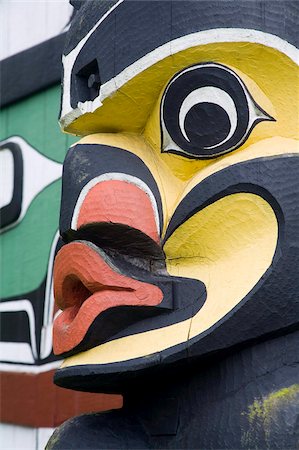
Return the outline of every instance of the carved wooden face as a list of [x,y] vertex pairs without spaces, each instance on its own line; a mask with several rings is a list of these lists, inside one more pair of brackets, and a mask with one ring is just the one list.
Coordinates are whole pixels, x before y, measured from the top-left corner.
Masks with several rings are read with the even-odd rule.
[[[170,2],[117,2],[104,12],[101,19],[80,39],[76,33],[76,21],[69,33],[73,33],[64,60],[64,86],[61,117],[62,127],[68,132],[86,136],[68,151],[64,165],[60,228],[62,243],[55,262],[54,277],[56,303],[63,310],[54,323],[54,352],[67,358],[55,377],[58,384],[80,389],[119,389],[135,372],[194,358],[231,347],[293,325],[296,319],[294,300],[298,285],[298,223],[295,219],[299,212],[298,185],[298,109],[294,89],[298,86],[297,49],[278,36],[253,29],[215,27],[213,11],[207,7],[204,30],[200,31],[199,14],[207,2],[175,2],[171,16],[168,10]],[[144,28],[137,43],[134,33],[141,25],[154,28],[151,41]],[[174,32],[172,40],[165,31],[171,19]],[[89,14],[87,4],[78,15]],[[132,27],[123,27],[130,19]]]

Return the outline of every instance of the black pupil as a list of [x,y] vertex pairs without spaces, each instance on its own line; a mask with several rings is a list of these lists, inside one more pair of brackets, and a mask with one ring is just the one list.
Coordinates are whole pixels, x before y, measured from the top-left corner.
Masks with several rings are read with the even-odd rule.
[[196,142],[199,147],[204,148],[220,144],[228,136],[231,127],[229,118],[227,113],[223,108],[216,104],[205,102],[193,106],[186,115],[184,124],[185,130],[190,142]]

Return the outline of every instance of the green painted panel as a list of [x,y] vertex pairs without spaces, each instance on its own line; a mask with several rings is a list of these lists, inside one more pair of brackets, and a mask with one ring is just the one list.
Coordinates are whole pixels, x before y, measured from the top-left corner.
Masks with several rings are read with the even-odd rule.
[[15,135],[21,136],[40,152],[50,158],[59,162],[63,161],[67,148],[78,139],[72,136],[62,133],[58,124],[58,117],[60,105],[60,86],[53,86],[47,90],[36,94],[24,100],[9,106],[0,112],[0,139],[2,140]]
[[42,281],[46,273],[51,244],[56,231],[58,228],[61,182],[58,181],[49,186],[34,199],[29,208],[23,220],[14,228],[4,233],[1,237],[1,268],[3,283],[1,283],[1,297],[15,296],[32,290],[37,288]]
[[[19,224],[0,235],[0,253],[1,265],[0,294],[2,298],[17,296],[36,289],[42,282],[46,274],[51,244],[58,227],[61,186],[61,179],[50,185],[40,192],[32,202],[24,218]],[[6,108],[0,112],[0,141],[13,136],[20,136],[38,151],[50,159],[62,162],[69,146],[78,139],[62,133],[59,127],[57,119],[59,111],[60,99],[60,86],[53,86],[47,90],[36,94]]]

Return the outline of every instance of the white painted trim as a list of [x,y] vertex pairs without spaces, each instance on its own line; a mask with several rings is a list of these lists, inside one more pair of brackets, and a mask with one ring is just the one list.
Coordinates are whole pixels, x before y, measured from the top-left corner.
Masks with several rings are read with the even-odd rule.
[[48,324],[52,321],[53,311],[52,305],[51,302],[51,295],[53,291],[53,282],[52,278],[53,266],[54,257],[56,248],[59,238],[59,231],[57,230],[54,236],[51,246],[49,258],[48,263],[47,273],[47,277],[45,293],[45,297],[44,318],[44,324]]
[[14,160],[12,151],[8,148],[2,148],[0,151],[0,176],[1,181],[0,200],[0,208],[4,208],[6,206],[10,204],[13,198],[14,184]]
[[58,360],[60,361],[56,361],[49,363],[41,365],[35,365],[8,363],[0,363],[0,371],[5,372],[11,372],[24,373],[37,374],[46,372],[59,368],[62,363],[62,360]]
[[0,360],[4,362],[22,363],[33,364],[35,361],[33,357],[31,348],[30,344],[22,342],[8,342],[0,341]]
[[94,178],[87,183],[82,190],[77,201],[72,218],[71,227],[73,230],[77,230],[77,225],[79,213],[83,202],[85,198],[88,193],[93,187],[99,183],[106,181],[114,180],[127,182],[136,186],[141,189],[146,193],[149,198],[153,208],[154,212],[155,220],[158,232],[160,235],[160,226],[159,215],[156,201],[154,196],[152,192],[149,188],[143,181],[136,177],[123,173],[112,172],[110,173],[106,173]]
[[[100,95],[92,102],[86,102],[78,104],[77,108],[72,109],[70,102],[71,74],[74,62],[79,52],[87,40],[93,32],[107,16],[103,17],[88,34],[84,38],[71,53],[63,57],[64,73],[65,73],[61,115],[60,123],[62,127],[66,127],[73,121],[86,112],[91,112],[100,107],[104,100],[113,94],[130,80],[153,65],[169,56],[184,50],[201,45],[206,45],[211,43],[238,42],[247,42],[259,44],[276,49],[287,56],[298,65],[299,61],[299,50],[294,46],[286,41],[275,35],[256,30],[239,28],[220,28],[196,32],[176,39],[168,42],[150,52],[126,68],[116,76],[101,86]],[[80,49],[77,53],[73,52],[78,48]]]
[[52,350],[52,340],[53,318],[54,304],[55,304],[53,288],[53,280],[52,276],[53,268],[54,257],[55,251],[59,237],[59,231],[57,231],[52,242],[48,263],[46,283],[45,296],[44,306],[43,325],[41,331],[40,356],[41,359],[44,359],[49,356]]

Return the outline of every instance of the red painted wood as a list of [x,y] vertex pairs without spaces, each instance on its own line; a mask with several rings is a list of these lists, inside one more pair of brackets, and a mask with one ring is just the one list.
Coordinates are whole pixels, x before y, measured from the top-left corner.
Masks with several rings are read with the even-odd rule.
[[84,225],[95,222],[106,222],[119,223],[133,227],[141,231],[149,236],[158,243],[159,237],[153,207],[149,197],[142,189],[128,182],[115,180],[110,180],[101,182],[96,185],[89,191],[84,200],[79,213],[77,227],[78,228]]
[[85,393],[68,390],[58,387],[53,384],[53,378],[54,370],[39,374],[35,374],[8,372],[4,372],[0,373],[0,390],[1,394],[0,411],[0,421],[2,422],[35,427],[56,427],[69,418],[84,413],[95,411],[103,411],[122,407],[122,397],[118,395],[98,394]]

